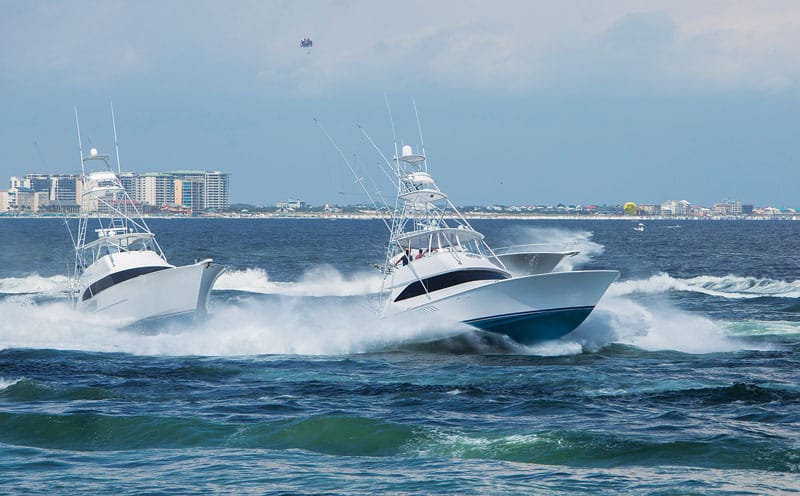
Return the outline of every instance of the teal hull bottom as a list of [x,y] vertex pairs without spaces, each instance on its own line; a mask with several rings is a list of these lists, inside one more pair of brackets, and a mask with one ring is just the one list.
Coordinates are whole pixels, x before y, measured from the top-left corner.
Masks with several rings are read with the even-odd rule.
[[581,324],[589,315],[594,307],[574,307],[554,310],[535,311],[501,315],[471,320],[464,322],[482,330],[505,335],[519,343],[527,345],[558,339],[571,332]]

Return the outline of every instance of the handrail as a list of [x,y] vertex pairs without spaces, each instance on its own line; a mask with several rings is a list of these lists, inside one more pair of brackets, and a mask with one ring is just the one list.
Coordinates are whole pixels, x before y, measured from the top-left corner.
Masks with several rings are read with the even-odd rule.
[[580,251],[573,249],[577,242],[572,241],[563,244],[553,243],[531,243],[515,245],[497,248],[492,248],[496,255],[502,255],[516,253],[523,253],[527,251],[537,251],[542,252],[546,250],[541,249],[535,250],[529,248],[552,247],[553,249],[546,251],[561,252],[569,252],[570,257],[576,255]]

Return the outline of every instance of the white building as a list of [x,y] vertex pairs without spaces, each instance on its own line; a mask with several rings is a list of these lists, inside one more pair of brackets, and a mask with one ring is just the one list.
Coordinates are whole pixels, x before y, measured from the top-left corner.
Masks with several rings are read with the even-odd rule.
[[201,171],[177,171],[165,173],[124,173],[119,176],[123,186],[134,201],[147,205],[162,207],[169,205],[188,208],[195,213],[211,209],[221,209],[230,207],[229,192],[229,180],[230,174],[217,171]]
[[214,209],[218,210],[230,207],[229,192],[229,180],[230,174],[217,171],[205,172],[204,185],[204,205],[205,209]]
[[302,209],[306,207],[307,203],[301,200],[297,199],[289,199],[288,201],[284,201],[278,202],[277,201],[275,205],[277,209],[285,211],[293,211]]
[[175,179],[171,174],[157,173],[147,173],[137,177],[136,188],[136,193],[134,200],[139,201],[145,204],[157,206],[159,207],[175,203]]
[[661,204],[661,214],[665,215],[684,216],[691,214],[691,205],[689,201],[683,200],[678,201],[676,200],[669,200]]
[[191,208],[194,213],[212,209],[222,209],[230,207],[229,188],[230,173],[217,171],[184,170],[168,172],[176,179],[175,186],[175,204]]
[[714,204],[713,207],[713,213],[721,215],[733,215],[735,216],[742,215],[743,211],[741,201],[726,201],[726,202]]

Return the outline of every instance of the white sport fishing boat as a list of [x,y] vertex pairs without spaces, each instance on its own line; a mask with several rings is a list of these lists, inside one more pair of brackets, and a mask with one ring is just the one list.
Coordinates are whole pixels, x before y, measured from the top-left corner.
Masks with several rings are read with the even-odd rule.
[[[213,284],[225,268],[207,259],[188,265],[177,267],[168,263],[154,235],[119,179],[120,168],[117,147],[117,174],[109,166],[108,156],[92,148],[88,156],[84,156],[78,125],[78,137],[81,156],[82,180],[80,197],[82,214],[73,240],[75,252],[75,265],[70,294],[77,309],[106,316],[116,324],[136,325],[174,317],[202,317],[206,315],[209,297]],[[116,131],[114,123],[114,137],[116,146]]]
[[607,289],[620,273],[613,270],[551,271],[560,260],[575,253],[570,251],[545,253],[539,266],[524,266],[519,270],[526,275],[516,275],[505,265],[504,260],[515,260],[522,264],[533,261],[541,252],[531,252],[495,254],[485,241],[483,234],[475,230],[437,185],[429,173],[423,145],[420,154],[415,154],[411,146],[405,145],[399,150],[395,139],[395,154],[391,163],[384,158],[386,164],[396,178],[397,200],[391,213],[390,234],[381,293],[382,297],[381,311],[385,315],[436,315],[471,325],[482,330],[507,336],[520,343],[528,344],[557,339],[571,332],[586,319]]

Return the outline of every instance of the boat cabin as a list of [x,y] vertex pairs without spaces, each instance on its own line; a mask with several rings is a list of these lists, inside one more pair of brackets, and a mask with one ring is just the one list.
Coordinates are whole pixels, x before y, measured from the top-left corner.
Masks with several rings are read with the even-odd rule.
[[396,245],[397,255],[402,256],[407,249],[413,253],[422,250],[426,255],[442,251],[453,251],[461,253],[472,254],[484,256],[485,252],[482,242],[484,236],[479,232],[466,228],[449,228],[424,229],[405,233],[396,239]]
[[155,238],[154,234],[147,232],[129,232],[125,227],[112,227],[106,228],[96,229],[97,239],[82,246],[78,253],[80,265],[85,268],[91,265],[104,256],[126,252],[147,251],[158,253],[158,248],[155,242]]

